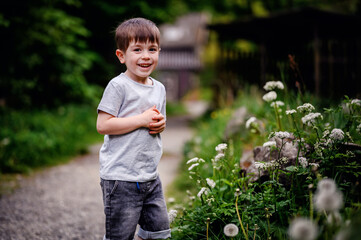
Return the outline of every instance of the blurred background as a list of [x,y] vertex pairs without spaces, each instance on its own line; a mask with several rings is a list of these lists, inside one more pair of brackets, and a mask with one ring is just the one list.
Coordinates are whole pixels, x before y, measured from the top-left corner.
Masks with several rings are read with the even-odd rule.
[[203,100],[209,102],[211,108],[219,108],[232,104],[241,89],[250,83],[262,87],[266,81],[281,80],[296,91],[304,92],[308,91],[323,99],[338,99],[343,96],[358,97],[361,91],[360,30],[361,1],[357,0],[155,0],[118,1],[112,0],[40,0],[28,1],[1,1],[0,6],[1,63],[0,78],[0,173],[15,172],[28,172],[31,168],[55,163],[53,158],[60,158],[84,152],[88,145],[102,140],[95,130],[96,108],[104,88],[109,80],[124,70],[115,57],[114,30],[121,21],[133,17],[143,17],[154,21],[162,32],[160,61],[154,77],[163,82],[168,91],[168,114],[177,114],[183,100]]

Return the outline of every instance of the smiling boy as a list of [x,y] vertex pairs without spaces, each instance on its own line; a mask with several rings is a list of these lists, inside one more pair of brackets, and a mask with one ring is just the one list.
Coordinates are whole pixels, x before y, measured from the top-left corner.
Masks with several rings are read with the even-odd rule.
[[104,239],[131,240],[134,236],[137,224],[140,224],[137,239],[165,239],[170,237],[168,215],[160,181],[157,170],[157,166],[162,154],[162,146],[160,134],[166,127],[166,95],[164,85],[150,76],[157,66],[160,48],[160,35],[159,30],[153,22],[143,18],[135,18],[123,22],[117,27],[115,38],[117,46],[116,55],[120,62],[126,65],[127,70],[111,80],[108,84],[98,107],[97,129],[100,134],[104,134],[104,143],[100,151],[100,169],[101,185],[103,194],[104,210],[106,217],[106,232]]

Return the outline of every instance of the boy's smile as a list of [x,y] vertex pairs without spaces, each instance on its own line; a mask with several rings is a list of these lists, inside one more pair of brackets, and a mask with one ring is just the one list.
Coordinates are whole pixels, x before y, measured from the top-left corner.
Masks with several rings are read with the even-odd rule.
[[116,50],[116,54],[121,63],[125,64],[127,68],[125,74],[133,80],[143,84],[152,84],[148,79],[149,75],[154,71],[158,63],[159,53],[160,48],[159,48],[158,44],[148,41],[144,43],[132,41],[126,51],[124,52],[118,49]]

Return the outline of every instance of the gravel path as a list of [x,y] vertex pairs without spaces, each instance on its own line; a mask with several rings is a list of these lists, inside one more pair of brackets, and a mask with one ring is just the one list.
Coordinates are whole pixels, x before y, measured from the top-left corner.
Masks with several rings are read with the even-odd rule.
[[[2,196],[0,200],[0,240],[54,240],[58,239],[75,240],[79,239],[96,240],[102,239],[104,232],[104,218],[98,168],[98,152],[101,145],[96,145],[90,148],[90,154],[75,158],[70,163],[45,170],[31,177],[26,177],[21,180],[20,186],[13,194]],[[166,131],[162,132],[164,154],[158,167],[164,190],[173,180],[177,173],[177,168],[182,156],[183,144],[192,137],[192,132],[188,125],[189,117],[168,118]],[[203,107],[196,104],[192,105],[194,113],[200,113],[194,107]]]

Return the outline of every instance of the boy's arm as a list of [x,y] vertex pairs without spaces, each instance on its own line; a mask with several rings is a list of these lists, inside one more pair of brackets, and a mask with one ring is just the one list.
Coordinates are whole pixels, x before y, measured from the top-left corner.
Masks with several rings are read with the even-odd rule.
[[112,115],[102,111],[99,111],[97,121],[97,131],[101,134],[106,135],[104,134],[111,135],[118,135],[128,133],[139,128],[144,127],[149,128],[151,123],[157,121],[152,118],[159,114],[159,112],[154,106],[141,114],[135,116],[123,118],[118,118]]

